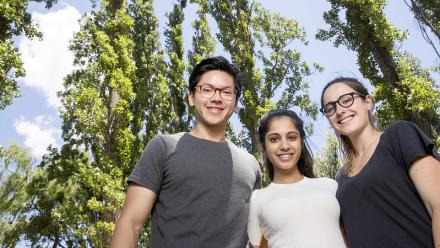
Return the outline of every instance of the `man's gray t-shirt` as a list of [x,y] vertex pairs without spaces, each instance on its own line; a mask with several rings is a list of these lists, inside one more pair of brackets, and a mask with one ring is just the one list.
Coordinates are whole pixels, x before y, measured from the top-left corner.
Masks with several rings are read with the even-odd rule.
[[146,148],[138,164],[129,177],[128,181],[138,184],[151,190],[157,194],[157,200],[152,211],[152,247],[228,247],[232,248],[245,247],[247,240],[246,227],[248,215],[249,201],[252,190],[261,187],[261,173],[257,162],[253,156],[241,150],[230,142],[214,142],[197,138],[186,132],[172,135],[159,135],[152,139]]

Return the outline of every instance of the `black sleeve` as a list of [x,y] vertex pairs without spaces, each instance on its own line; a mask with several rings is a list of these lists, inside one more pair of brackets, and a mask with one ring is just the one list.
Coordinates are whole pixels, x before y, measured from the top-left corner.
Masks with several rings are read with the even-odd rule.
[[162,181],[163,175],[163,171],[165,151],[165,146],[164,142],[160,136],[156,136],[148,143],[138,163],[131,173],[128,179],[128,183],[135,183],[140,185],[151,190],[157,194],[159,193]]
[[433,156],[439,159],[439,156],[431,140],[420,130],[418,126],[411,122],[405,121],[400,121],[390,125],[386,131],[391,147],[393,153],[402,165],[404,165],[405,169],[408,170],[414,160],[420,157]]

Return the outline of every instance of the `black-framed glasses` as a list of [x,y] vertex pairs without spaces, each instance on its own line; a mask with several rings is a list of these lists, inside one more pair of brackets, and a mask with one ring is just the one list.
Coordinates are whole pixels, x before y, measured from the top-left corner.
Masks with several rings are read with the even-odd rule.
[[364,97],[366,96],[357,92],[351,92],[340,96],[337,100],[338,101],[333,101],[326,104],[320,109],[321,112],[328,117],[332,116],[336,111],[336,103],[342,107],[347,108],[353,105],[354,101],[354,97],[357,95],[358,96]]
[[201,97],[206,98],[212,98],[215,94],[217,90],[218,90],[222,99],[228,101],[233,100],[236,94],[236,93],[235,89],[231,87],[221,88],[217,88],[211,85],[207,84],[202,84],[204,85],[198,85],[195,87],[200,89],[199,90]]

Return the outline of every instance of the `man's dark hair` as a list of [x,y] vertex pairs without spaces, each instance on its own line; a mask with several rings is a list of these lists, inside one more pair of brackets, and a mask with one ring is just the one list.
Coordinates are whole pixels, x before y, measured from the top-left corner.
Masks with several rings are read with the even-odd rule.
[[233,77],[234,81],[234,87],[236,91],[236,102],[240,97],[243,85],[243,74],[239,71],[238,67],[231,63],[225,58],[221,56],[217,56],[209,58],[203,60],[194,67],[194,69],[189,78],[189,91],[194,93],[195,88],[200,80],[203,74],[209,71],[216,70],[222,71],[227,73]]

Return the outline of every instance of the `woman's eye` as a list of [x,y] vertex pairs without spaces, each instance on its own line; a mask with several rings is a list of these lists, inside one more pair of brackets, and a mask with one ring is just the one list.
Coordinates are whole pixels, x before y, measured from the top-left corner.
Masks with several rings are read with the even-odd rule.
[[344,105],[346,105],[350,103],[351,101],[351,99],[344,99],[343,102]]
[[289,136],[288,139],[293,141],[297,139],[297,137],[295,136]]
[[269,141],[273,143],[277,141],[279,139],[276,137],[272,137],[268,139],[270,140]]
[[330,113],[334,110],[334,106],[332,105],[328,106],[326,106],[325,109],[326,113]]

